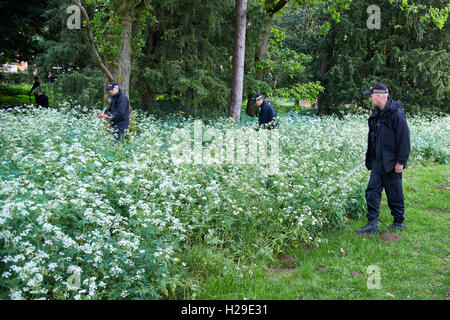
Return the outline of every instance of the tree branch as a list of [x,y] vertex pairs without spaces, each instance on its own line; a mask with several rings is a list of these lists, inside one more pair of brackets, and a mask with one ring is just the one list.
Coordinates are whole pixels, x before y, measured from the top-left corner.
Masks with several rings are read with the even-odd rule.
[[92,31],[90,26],[89,17],[85,9],[82,5],[80,0],[73,0],[74,3],[78,6],[79,6],[82,13],[86,21],[86,32],[87,36],[91,49],[93,55],[95,59],[99,65],[101,69],[110,82],[114,81],[114,77],[110,71],[103,62],[95,46]]
[[276,3],[272,3],[273,7],[269,8],[271,9],[268,8],[267,13],[271,16],[272,16],[279,11],[286,5],[289,0],[281,0]]

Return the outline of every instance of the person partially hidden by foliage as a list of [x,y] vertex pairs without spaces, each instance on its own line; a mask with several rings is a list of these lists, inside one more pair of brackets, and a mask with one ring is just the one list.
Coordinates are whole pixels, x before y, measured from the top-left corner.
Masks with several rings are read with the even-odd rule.
[[263,100],[261,94],[255,93],[252,98],[252,102],[257,108],[261,108],[258,115],[259,127],[270,130],[278,127],[277,115],[273,105],[269,101]]
[[37,106],[38,107],[48,108],[49,107],[49,103],[48,98],[42,90],[41,90],[39,86],[35,93],[34,93]]
[[119,88],[117,82],[112,82],[107,86],[107,90],[111,97],[111,104],[109,108],[107,114],[102,114],[98,115],[98,118],[110,118],[111,124],[115,132],[114,134],[117,141],[120,141],[125,131],[129,127],[130,109],[130,105],[128,97]]
[[[40,83],[37,76],[34,76],[34,81],[33,85],[28,94],[30,97],[31,95],[31,94],[36,88],[40,88]],[[36,98],[36,92],[34,92],[36,104],[39,105],[38,102],[38,100]]]
[[384,84],[378,83],[363,93],[368,97],[374,107],[368,121],[369,125],[368,142],[368,146],[366,154],[366,168],[371,171],[370,179],[366,191],[367,212],[368,224],[358,230],[358,233],[370,233],[375,234],[378,230],[378,225],[379,207],[381,202],[382,190],[385,189],[389,207],[394,220],[389,228],[392,230],[403,230],[404,212],[405,212],[404,201],[404,197],[402,189],[402,171],[406,168],[408,159],[410,152],[410,134],[405,114],[399,101],[388,98],[388,89]]
[[48,74],[48,78],[50,83],[54,83],[55,81],[55,76],[51,73],[53,72],[49,72]]

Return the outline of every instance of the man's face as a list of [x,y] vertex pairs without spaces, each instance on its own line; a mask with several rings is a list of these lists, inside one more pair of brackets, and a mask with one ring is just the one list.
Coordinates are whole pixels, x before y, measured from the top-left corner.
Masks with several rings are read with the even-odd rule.
[[116,87],[111,90],[108,90],[109,94],[112,95],[113,95],[117,94],[119,89],[117,88],[119,87]]
[[263,99],[258,99],[260,100],[255,101],[254,105],[257,107],[260,107],[263,101]]
[[380,106],[380,94],[373,93],[368,97],[369,101],[371,101],[372,105],[378,107]]

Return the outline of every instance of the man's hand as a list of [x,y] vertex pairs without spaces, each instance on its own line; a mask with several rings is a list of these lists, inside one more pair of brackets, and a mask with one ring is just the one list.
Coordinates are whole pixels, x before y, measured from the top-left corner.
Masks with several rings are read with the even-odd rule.
[[401,173],[403,170],[403,165],[397,162],[395,166],[395,172],[397,173]]
[[100,114],[99,113],[98,118],[106,118],[109,117],[105,114]]

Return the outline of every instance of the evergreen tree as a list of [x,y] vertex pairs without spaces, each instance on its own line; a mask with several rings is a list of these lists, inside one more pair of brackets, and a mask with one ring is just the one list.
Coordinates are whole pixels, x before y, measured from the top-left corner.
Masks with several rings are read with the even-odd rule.
[[231,79],[235,5],[233,0],[220,1],[216,0],[207,1],[195,0],[154,0],[152,4],[152,17],[148,17],[148,27],[144,32],[144,40],[145,44],[142,50],[142,54],[137,61],[132,81],[134,87],[141,98],[143,108],[157,114],[165,114],[181,111],[198,116],[223,116],[228,113]]
[[14,0],[2,0],[0,3],[0,11],[2,15],[0,26],[0,57],[0,63],[4,63],[7,61],[29,61],[35,55],[40,52],[38,44],[37,37],[46,35],[45,25],[45,21],[42,16],[48,1],[34,0],[24,0],[20,1]]
[[[450,36],[448,24],[439,24],[437,19],[426,19],[429,11],[421,12],[426,6],[445,8],[445,1],[415,1],[417,12],[390,1],[363,1],[352,2],[351,9],[342,14],[340,22],[333,22],[331,30],[324,39],[324,45],[320,50],[322,54],[320,78],[326,90],[319,102],[321,113],[328,113],[338,109],[343,105],[352,104],[362,107],[370,108],[369,103],[361,93],[374,82],[382,82],[387,85],[393,98],[401,100],[408,112],[422,111],[426,109],[449,112],[449,95],[448,84],[450,79],[449,70],[450,58],[448,51]],[[367,24],[368,16],[367,8],[374,3],[381,8],[381,29],[368,29]]]

